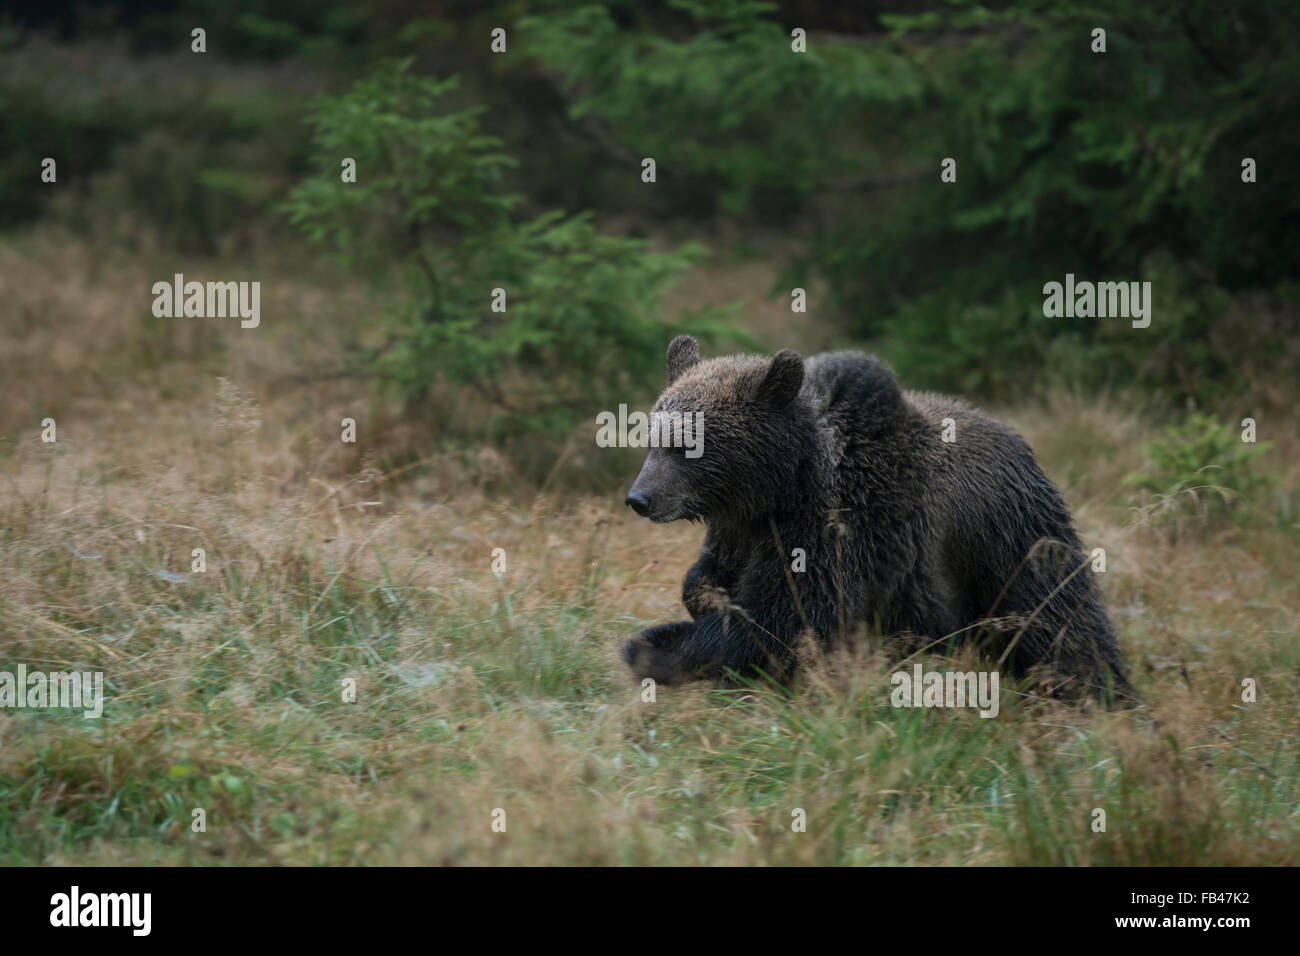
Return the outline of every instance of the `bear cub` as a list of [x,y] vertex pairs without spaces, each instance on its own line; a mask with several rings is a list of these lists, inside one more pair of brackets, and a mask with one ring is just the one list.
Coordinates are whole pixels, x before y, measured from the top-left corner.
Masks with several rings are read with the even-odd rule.
[[651,447],[625,503],[651,521],[702,520],[707,529],[699,559],[685,576],[681,598],[692,619],[653,626],[625,644],[622,655],[637,677],[672,683],[690,680],[790,676],[805,640],[828,646],[865,625],[883,635],[900,637],[906,649],[930,645],[941,651],[969,641],[1015,675],[1049,679],[1067,698],[1083,693],[1134,700],[1115,638],[1064,502],[1019,435],[957,399],[903,390],[887,367],[861,352],[826,353],[806,359],[787,349],[769,359],[748,354],[701,360],[697,340],[681,334],[667,347],[668,384],[653,411],[702,415],[703,454],[689,458],[680,447]]

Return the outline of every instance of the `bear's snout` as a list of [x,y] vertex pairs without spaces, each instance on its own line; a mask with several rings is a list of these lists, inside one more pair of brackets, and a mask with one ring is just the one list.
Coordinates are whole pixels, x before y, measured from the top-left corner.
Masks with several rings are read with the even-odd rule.
[[628,492],[625,502],[625,504],[631,507],[639,516],[644,517],[648,516],[650,508],[650,500],[634,488]]
[[683,505],[682,480],[679,470],[665,455],[662,448],[652,448],[640,472],[626,495],[625,503],[635,511],[637,515],[658,523],[673,521],[686,515]]

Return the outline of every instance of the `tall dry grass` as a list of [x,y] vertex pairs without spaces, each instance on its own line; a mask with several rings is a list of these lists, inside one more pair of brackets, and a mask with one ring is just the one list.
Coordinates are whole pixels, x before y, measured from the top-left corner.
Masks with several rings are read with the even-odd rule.
[[[573,495],[562,472],[540,490],[487,445],[435,448],[362,380],[328,378],[371,303],[364,288],[268,252],[248,277],[263,281],[263,326],[246,332],[233,320],[153,320],[148,287],[174,270],[198,277],[243,278],[248,262],[170,260],[166,263],[42,230],[0,243],[0,650],[0,668],[103,670],[110,698],[101,721],[59,711],[0,712],[0,860],[6,863],[827,864],[1277,864],[1295,862],[1300,845],[1298,536],[1285,503],[1297,488],[1295,420],[1272,428],[1283,496],[1245,523],[1169,526],[1135,510],[1120,486],[1155,429],[1132,399],[1054,394],[1037,406],[996,410],[1027,436],[1073,506],[1086,542],[1107,548],[1106,597],[1147,707],[1127,713],[1068,707],[1004,683],[999,718],[889,706],[891,661],[862,647],[815,660],[791,689],[672,687],[647,704],[616,657],[621,640],[650,623],[682,617],[678,586],[702,534],[698,527],[644,525],[621,506],[621,494]],[[755,289],[755,265],[736,273],[723,263],[682,295]],[[758,332],[774,346],[805,344],[801,332],[768,315]],[[356,446],[338,440],[343,416],[358,421]],[[38,440],[44,417],[57,419],[58,443]],[[1244,677],[1258,681],[1258,702],[1241,702]],[[491,573],[492,549],[505,549],[507,572]],[[192,549],[206,550],[207,572],[191,572]],[[191,831],[194,809],[206,811],[207,832]],[[1090,829],[1096,808],[1106,810],[1106,832]],[[792,832],[794,810],[806,812],[807,832]],[[341,700],[346,679],[357,682],[356,703]],[[494,810],[505,811],[506,832],[492,831]]]

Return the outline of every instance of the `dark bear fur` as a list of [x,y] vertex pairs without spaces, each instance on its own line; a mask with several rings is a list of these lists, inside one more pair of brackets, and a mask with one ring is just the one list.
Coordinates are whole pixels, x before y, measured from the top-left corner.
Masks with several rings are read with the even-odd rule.
[[[957,399],[901,390],[893,374],[870,356],[848,352],[817,355],[805,361],[788,349],[769,359],[745,354],[700,361],[696,340],[679,335],[668,348],[668,386],[654,407],[657,412],[703,412],[704,454],[688,459],[681,448],[652,448],[627,500],[639,513],[661,523],[684,518],[708,523],[703,549],[683,584],[683,603],[693,619],[650,627],[624,646],[623,656],[637,676],[671,683],[695,678],[754,677],[760,671],[781,680],[793,671],[801,642],[811,637],[826,645],[866,624],[884,635],[912,635],[912,647],[934,642],[938,650],[969,640],[1016,675],[1057,674],[1069,697],[1082,690],[1132,699],[1114,635],[1065,505],[1020,436]],[[791,571],[794,548],[806,552],[806,571]],[[955,442],[940,440],[945,417],[955,421]]]

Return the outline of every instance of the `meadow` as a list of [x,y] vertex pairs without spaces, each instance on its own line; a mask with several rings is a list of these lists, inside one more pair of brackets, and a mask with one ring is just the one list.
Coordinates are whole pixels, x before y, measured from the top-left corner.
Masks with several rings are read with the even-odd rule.
[[[130,245],[41,223],[0,241],[0,666],[104,671],[109,697],[102,720],[57,710],[0,713],[0,864],[818,864],[1279,865],[1300,859],[1300,537],[1296,536],[1297,424],[1287,392],[1255,395],[1277,484],[1237,521],[1125,487],[1157,432],[1161,413],[1138,394],[1051,390],[1025,404],[988,408],[1025,435],[1073,510],[1085,544],[1108,551],[1102,586],[1144,707],[1118,711],[1064,704],[1005,680],[997,720],[968,711],[891,708],[889,654],[865,639],[811,662],[790,686],[660,688],[649,703],[617,657],[622,641],[650,623],[680,618],[679,585],[704,533],[695,525],[650,526],[622,505],[639,455],[595,448],[594,425],[579,427],[544,481],[525,475],[509,452],[487,441],[438,442],[365,379],[338,374],[351,342],[367,337],[372,290],[300,252],[261,248],[256,259],[178,254],[138,229]],[[757,295],[775,267],[723,259],[690,274],[680,297],[745,300],[738,322],[772,349],[841,346],[834,332]],[[261,326],[242,330],[237,319],[153,319],[149,287],[174,273],[262,280]],[[339,440],[344,417],[357,421],[357,443]],[[45,417],[56,419],[57,442],[40,440]],[[205,550],[206,571],[192,571],[193,548]],[[191,830],[196,807],[206,812],[206,832]],[[491,571],[495,548],[505,551],[505,573]],[[1244,678],[1258,686],[1255,702],[1242,701]]]

